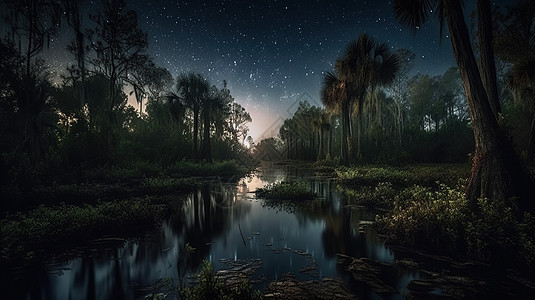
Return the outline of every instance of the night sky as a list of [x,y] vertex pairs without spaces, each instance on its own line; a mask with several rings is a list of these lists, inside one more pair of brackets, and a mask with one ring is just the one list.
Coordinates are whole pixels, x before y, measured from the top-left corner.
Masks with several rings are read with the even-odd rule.
[[[140,27],[149,34],[149,53],[158,65],[168,68],[173,76],[186,72],[193,71],[201,74],[213,84],[222,86],[222,81],[227,80],[232,96],[250,112],[254,122],[250,125],[250,134],[256,141],[278,133],[278,129],[283,119],[291,117],[299,100],[307,100],[314,105],[322,105],[319,96],[323,72],[333,70],[333,64],[345,49],[347,44],[364,32],[372,36],[379,42],[387,43],[393,51],[402,48],[410,49],[416,56],[414,71],[433,75],[442,73],[449,67],[455,65],[447,29],[440,44],[438,22],[434,20],[415,31],[403,27],[394,20],[391,1],[333,0],[221,0],[217,1],[197,0],[177,1],[127,1],[130,8],[137,10]],[[63,65],[61,52],[56,45],[45,54],[51,58],[56,66]],[[469,23],[468,15],[474,6],[473,1],[468,1],[465,14]],[[97,0],[86,3],[92,11],[101,3]],[[503,0],[492,5],[508,4],[512,2]]]

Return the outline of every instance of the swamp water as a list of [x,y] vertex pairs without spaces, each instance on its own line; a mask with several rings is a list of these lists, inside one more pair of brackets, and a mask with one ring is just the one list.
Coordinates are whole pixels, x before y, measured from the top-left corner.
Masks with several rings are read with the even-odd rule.
[[[335,184],[331,179],[297,175],[284,168],[266,169],[235,184],[227,184],[218,180],[205,183],[198,191],[185,196],[177,196],[172,202],[173,211],[157,233],[136,241],[121,242],[104,252],[100,251],[95,254],[84,252],[79,258],[66,262],[49,264],[41,271],[26,279],[24,297],[28,299],[131,299],[159,293],[175,298],[180,274],[186,269],[189,275],[199,270],[203,260],[212,262],[216,270],[237,270],[248,275],[259,290],[265,288],[268,282],[279,280],[288,272],[295,274],[296,279],[308,281],[332,277],[342,278],[349,290],[364,298],[381,298],[369,288],[355,285],[350,274],[337,264],[337,253],[357,258],[365,257],[380,262],[393,263],[395,254],[380,241],[370,225],[375,218],[375,214],[363,208],[347,205],[347,201],[338,192]],[[318,199],[297,204],[257,199],[253,191],[269,183],[278,182],[282,180],[305,180],[318,195]],[[409,281],[420,277],[419,272],[398,269],[390,285],[403,292]],[[196,249],[184,259],[186,244]],[[100,242],[113,242],[113,238],[103,238]],[[391,294],[388,298],[403,298],[398,294]]]

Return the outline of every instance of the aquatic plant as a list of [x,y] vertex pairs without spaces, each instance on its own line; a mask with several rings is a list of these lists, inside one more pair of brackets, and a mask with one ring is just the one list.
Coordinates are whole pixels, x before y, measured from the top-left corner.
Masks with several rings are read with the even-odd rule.
[[182,290],[180,293],[181,298],[186,299],[234,299],[238,300],[243,299],[263,299],[263,296],[261,292],[253,288],[249,280],[244,278],[243,280],[233,284],[227,283],[221,278],[217,274],[214,269],[212,264],[208,261],[204,259],[200,272],[196,275],[197,283]]
[[302,181],[282,181],[282,182],[270,184],[256,190],[255,193],[258,198],[274,199],[287,200],[309,200],[315,198],[316,194],[308,188],[306,183]]

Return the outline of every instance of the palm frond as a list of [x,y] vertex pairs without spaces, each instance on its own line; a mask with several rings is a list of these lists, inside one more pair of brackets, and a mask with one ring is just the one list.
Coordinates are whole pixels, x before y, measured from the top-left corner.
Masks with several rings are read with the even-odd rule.
[[[416,28],[421,26],[428,21],[430,14],[432,14],[434,8],[439,0],[394,0],[393,2],[394,14],[399,23],[412,29],[416,29]],[[447,1],[452,1],[450,0],[444,0]]]
[[383,60],[380,69],[379,75],[377,80],[379,85],[387,85],[393,82],[397,75],[401,67],[401,63],[398,56],[396,54],[392,54],[388,53],[387,55],[383,56]]
[[339,79],[335,74],[331,72],[327,72],[324,76],[321,92],[321,102],[325,105],[327,109],[334,111],[338,110],[339,105],[342,100],[342,91],[344,87],[344,82]]

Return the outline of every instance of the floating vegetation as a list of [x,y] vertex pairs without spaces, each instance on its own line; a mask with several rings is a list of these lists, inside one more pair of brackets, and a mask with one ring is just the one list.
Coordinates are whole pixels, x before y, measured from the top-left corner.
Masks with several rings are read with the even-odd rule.
[[316,198],[316,193],[312,191],[308,188],[306,183],[302,181],[284,181],[277,183],[269,184],[255,191],[256,197],[261,198],[269,199],[286,200],[310,200]]

